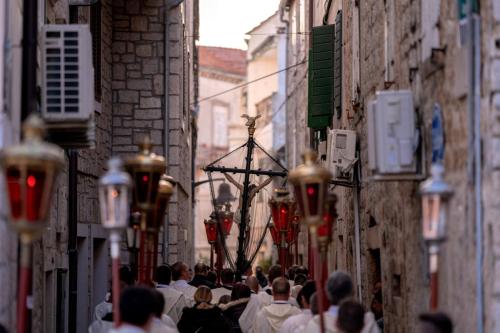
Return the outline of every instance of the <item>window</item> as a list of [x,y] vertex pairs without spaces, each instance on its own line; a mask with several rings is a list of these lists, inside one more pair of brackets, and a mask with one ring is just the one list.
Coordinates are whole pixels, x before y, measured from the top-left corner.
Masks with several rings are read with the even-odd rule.
[[218,105],[214,105],[212,111],[212,127],[213,125],[212,132],[213,133],[212,142],[213,146],[219,148],[226,148],[228,145],[228,109],[226,106]]
[[261,118],[258,119],[258,122],[264,126],[271,122],[272,120],[272,96],[269,96],[256,104],[256,111],[258,115],[261,115]]
[[94,71],[94,78],[95,100],[100,103],[101,99],[102,92],[101,71],[101,10],[101,6],[100,2],[98,2],[91,6],[90,13],[90,21],[89,23],[92,36],[93,59]]

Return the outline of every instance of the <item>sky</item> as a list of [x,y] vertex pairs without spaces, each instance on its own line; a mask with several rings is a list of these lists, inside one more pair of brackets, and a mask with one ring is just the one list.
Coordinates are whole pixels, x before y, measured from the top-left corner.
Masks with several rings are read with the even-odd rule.
[[246,49],[245,34],[275,12],[278,8],[280,0],[200,0],[200,32],[199,45],[210,46],[215,46]]

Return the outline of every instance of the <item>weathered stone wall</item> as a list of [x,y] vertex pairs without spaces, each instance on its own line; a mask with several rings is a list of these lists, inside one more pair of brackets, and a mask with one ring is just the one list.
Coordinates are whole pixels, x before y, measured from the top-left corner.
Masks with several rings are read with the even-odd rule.
[[[375,283],[381,281],[383,293],[385,332],[414,332],[418,314],[429,309],[429,282],[426,253],[421,234],[421,212],[417,181],[369,182],[366,110],[368,101],[374,97],[376,91],[387,89],[412,89],[418,122],[423,127],[422,138],[427,151],[426,160],[430,160],[430,133],[433,104],[438,103],[442,106],[446,136],[446,151],[445,158],[446,178],[455,188],[448,219],[448,240],[443,247],[440,262],[439,307],[452,316],[458,331],[476,331],[476,261],[473,189],[467,178],[467,139],[470,134],[467,116],[467,65],[465,48],[458,45],[459,34],[456,1],[446,0],[433,2],[424,6],[423,1],[366,1],[334,1],[329,17],[330,23],[339,8],[343,10],[343,73],[342,77],[343,111],[341,119],[334,122],[334,127],[356,130],[358,137],[361,172],[360,203],[361,263],[361,295],[366,306],[370,306]],[[500,79],[499,45],[493,41],[499,40],[500,6],[493,1],[482,1],[481,102],[483,156],[484,262],[485,331],[498,331],[500,310],[498,279],[500,272],[498,245],[498,187],[497,139]],[[340,215],[334,233],[334,244],[330,252],[329,268],[348,270],[356,282],[354,227],[353,190],[336,187],[335,191],[340,197],[338,208]],[[305,123],[293,112],[297,105],[303,106],[299,113],[305,118],[307,102],[306,84],[299,90],[293,90],[301,78],[292,72],[288,76],[288,91],[294,93],[287,103],[289,128],[297,126],[306,132]],[[390,62],[386,65],[385,30],[386,19],[394,26],[392,44],[394,51],[388,55]],[[295,165],[293,153],[304,150],[289,134],[289,165]],[[429,26],[437,28],[437,43],[429,47]],[[314,1],[315,21],[323,16],[321,2]],[[437,22],[429,20],[437,10]]]
[[[160,234],[160,262],[173,262],[179,260],[191,262],[193,258],[191,184],[192,112],[194,91],[189,89],[192,84],[192,36],[191,31],[194,23],[187,19],[188,10],[193,10],[193,1],[167,11],[164,1],[115,1],[113,5],[113,144],[113,153],[126,155],[137,152],[137,145],[146,134],[150,135],[156,152],[166,156],[168,164],[168,173],[175,178],[178,183],[177,189],[170,202],[167,223],[168,227],[164,234]],[[168,81],[165,80],[165,70],[168,70]],[[164,41],[167,34],[168,40]]]

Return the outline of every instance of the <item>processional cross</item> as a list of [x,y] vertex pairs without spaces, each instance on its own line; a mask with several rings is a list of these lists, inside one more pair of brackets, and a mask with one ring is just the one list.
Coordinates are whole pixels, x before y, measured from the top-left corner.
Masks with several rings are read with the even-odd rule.
[[[259,190],[269,184],[274,176],[286,177],[286,171],[258,170],[251,169],[251,165],[253,152],[256,146],[260,148],[265,152],[255,141],[254,137],[256,121],[260,116],[251,117],[245,114],[240,117],[248,119],[245,126],[247,126],[249,138],[245,144],[247,150],[244,169],[238,168],[229,168],[222,166],[213,165],[217,162],[221,160],[222,158],[204,168],[205,172],[222,172],[230,182],[234,184],[242,192],[239,205],[240,220],[238,242],[237,258],[236,265],[238,277],[249,267],[244,267],[246,263],[245,250],[246,229],[250,219],[247,218],[251,202]],[[257,186],[250,184],[250,175],[262,176],[261,175],[270,177],[261,184]],[[243,184],[238,183],[227,173],[238,174],[244,174]],[[268,156],[281,167],[281,164],[269,155]]]

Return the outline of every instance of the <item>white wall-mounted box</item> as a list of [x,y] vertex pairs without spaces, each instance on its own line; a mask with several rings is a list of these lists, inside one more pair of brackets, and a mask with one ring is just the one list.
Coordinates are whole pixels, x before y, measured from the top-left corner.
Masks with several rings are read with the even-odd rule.
[[328,166],[333,175],[334,180],[345,181],[352,181],[354,169],[354,165],[357,161],[356,154],[356,131],[335,129],[330,131],[328,141],[328,155],[327,153]]
[[369,103],[367,112],[368,132],[369,166],[376,174],[384,175],[397,174],[415,174],[417,171],[417,161],[415,151],[415,139],[417,135],[412,92],[408,90],[400,90],[398,91],[381,91],[376,93],[376,99]]

